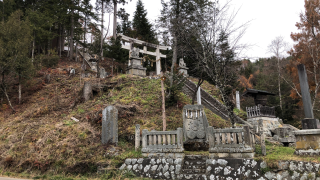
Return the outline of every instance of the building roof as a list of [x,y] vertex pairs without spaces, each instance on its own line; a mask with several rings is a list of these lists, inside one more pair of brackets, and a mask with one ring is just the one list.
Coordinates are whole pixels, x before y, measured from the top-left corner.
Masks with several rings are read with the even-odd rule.
[[255,96],[259,94],[260,95],[270,95],[275,96],[275,94],[265,91],[262,90],[250,89],[247,88],[246,91],[241,95],[244,96]]

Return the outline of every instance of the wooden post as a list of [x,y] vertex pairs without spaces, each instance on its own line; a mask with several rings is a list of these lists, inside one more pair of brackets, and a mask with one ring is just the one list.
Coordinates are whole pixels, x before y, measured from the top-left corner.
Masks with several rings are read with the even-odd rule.
[[[162,98],[162,109],[163,123],[163,131],[166,131],[166,121],[165,106],[165,98],[164,89],[164,85],[163,81],[165,80],[161,79],[161,84]],[[161,71],[161,76],[162,78],[163,74]]]
[[135,151],[137,151],[139,149],[140,145],[140,125],[138,124],[136,124],[135,133]]
[[265,136],[263,130],[263,120],[261,119],[259,119],[259,128],[260,140],[262,155],[265,156],[266,154],[265,140]]

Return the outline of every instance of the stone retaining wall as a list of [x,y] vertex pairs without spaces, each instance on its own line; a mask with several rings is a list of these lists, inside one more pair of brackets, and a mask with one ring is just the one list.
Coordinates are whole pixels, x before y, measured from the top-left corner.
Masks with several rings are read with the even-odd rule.
[[175,159],[169,158],[154,158],[126,159],[124,164],[119,168],[122,170],[131,171],[139,177],[145,177],[155,179],[189,179],[193,180],[197,179],[224,180],[241,180],[246,179],[269,180],[274,179],[279,180],[284,179],[291,180],[304,180],[311,179],[320,180],[320,174],[319,172],[320,164],[316,163],[293,161],[279,161],[278,165],[278,169],[269,169],[264,161],[256,161],[253,159],[212,159],[206,156],[185,156],[185,159],[179,158]]

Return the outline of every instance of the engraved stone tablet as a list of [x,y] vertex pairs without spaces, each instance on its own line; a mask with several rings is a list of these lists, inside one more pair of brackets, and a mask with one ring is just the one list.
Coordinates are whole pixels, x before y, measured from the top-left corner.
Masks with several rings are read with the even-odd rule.
[[102,144],[113,143],[117,144],[118,142],[118,109],[113,106],[109,106],[103,110],[102,115],[102,136],[101,141],[102,139]]
[[208,126],[208,122],[204,112],[204,107],[201,105],[185,105],[183,109],[183,123],[185,135],[185,139],[187,140],[200,139],[205,139],[206,137],[206,130]]

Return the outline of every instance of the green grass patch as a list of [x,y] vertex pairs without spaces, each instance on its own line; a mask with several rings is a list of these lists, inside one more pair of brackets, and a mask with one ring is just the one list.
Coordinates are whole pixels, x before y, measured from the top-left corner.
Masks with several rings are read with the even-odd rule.
[[293,147],[284,147],[280,145],[276,145],[269,143],[271,142],[266,141],[266,150],[267,154],[266,156],[262,156],[261,147],[260,145],[256,145],[256,150],[255,159],[258,160],[262,160],[266,162],[267,162],[269,168],[277,167],[278,161],[293,160],[297,161],[314,162],[319,163],[320,161],[320,157],[316,157],[300,156],[294,154],[295,148]]

